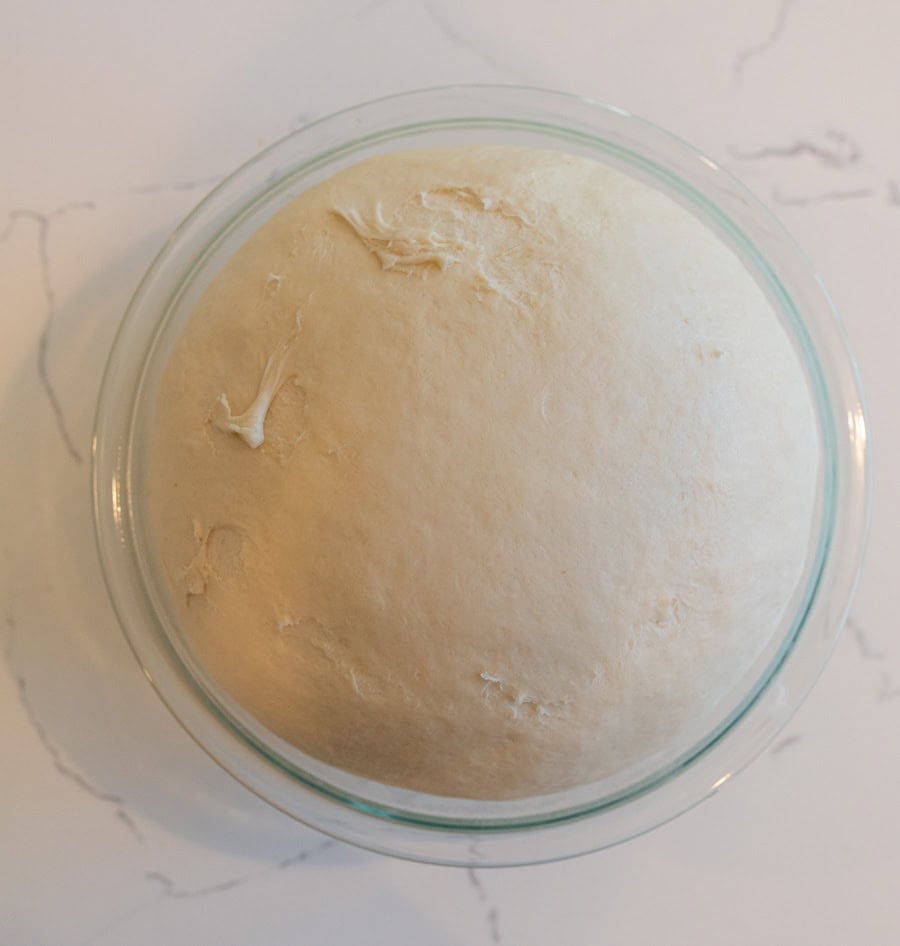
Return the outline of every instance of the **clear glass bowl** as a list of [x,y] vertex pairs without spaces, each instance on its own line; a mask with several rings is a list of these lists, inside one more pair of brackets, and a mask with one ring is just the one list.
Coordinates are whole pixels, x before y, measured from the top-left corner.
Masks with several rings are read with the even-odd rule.
[[[728,173],[681,141],[619,109],[548,91],[508,87],[464,86],[412,92],[355,107],[309,125],[259,154],[216,188],[170,237],[135,293],[115,341],[100,393],[93,445],[93,487],[97,540],[109,592],[128,640],[157,693],[200,746],[246,786],[288,814],[331,835],[374,850],[424,861],[463,865],[507,865],[551,860],[610,846],[659,825],[709,796],[762,750],[798,707],[826,662],[844,620],[858,577],[869,512],[870,494],[866,415],[858,375],[834,310],[816,274],[778,222]],[[141,505],[143,458],[156,385],[171,346],[202,291],[238,245],[296,194],[369,155],[411,148],[475,143],[499,143],[567,151],[608,163],[663,190],[714,229],[732,247],[772,301],[801,357],[817,413],[822,463],[815,534],[811,538],[806,572],[788,617],[758,662],[749,670],[723,715],[630,771],[573,790],[517,801],[487,802],[429,796],[370,781],[324,765],[275,737],[221,691],[193,658],[170,617],[145,536]]]

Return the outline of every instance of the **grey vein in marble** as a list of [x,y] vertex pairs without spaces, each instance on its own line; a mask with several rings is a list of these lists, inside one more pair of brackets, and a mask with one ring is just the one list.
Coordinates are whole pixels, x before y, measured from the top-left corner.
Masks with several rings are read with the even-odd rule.
[[900,206],[900,184],[894,180],[889,180],[887,183],[887,189],[888,193],[887,200],[890,205]]
[[490,905],[487,892],[476,869],[469,867],[467,871],[468,881],[475,891],[480,903],[488,905],[485,917],[491,942],[496,943],[501,942],[499,911],[496,906]]
[[860,656],[865,660],[869,660],[880,661],[884,659],[884,653],[873,646],[866,632],[858,622],[851,617],[846,620],[846,627],[857,647]]
[[421,8],[448,41],[476,55],[494,69],[508,77],[527,84],[541,84],[551,88],[558,83],[546,78],[543,70],[531,63],[531,68],[522,68],[522,56],[510,55],[498,44],[496,48],[488,47],[482,38],[463,32],[453,21],[446,11],[440,0],[422,0]]
[[9,239],[18,221],[23,218],[27,217],[28,211],[21,210],[14,210],[9,212],[6,226],[0,234],[0,245]]
[[488,911],[487,918],[492,943],[499,943],[502,941],[499,922],[499,911],[495,906]]
[[782,0],[777,12],[775,21],[769,33],[764,40],[755,45],[739,51],[735,59],[733,69],[733,76],[736,84],[741,82],[745,68],[750,61],[773,47],[782,36],[787,21],[788,13],[795,0]]
[[175,899],[187,899],[210,896],[230,890],[259,879],[275,871],[280,871],[305,862],[318,855],[337,846],[338,842],[331,838],[326,838],[318,844],[281,860],[260,870],[239,875],[214,884],[193,888],[180,887],[166,874],[158,870],[147,871],[144,876],[148,882],[159,884],[162,888],[163,895]]
[[822,165],[833,168],[841,168],[856,164],[862,159],[862,151],[857,142],[845,132],[835,129],[825,129],[822,142],[805,139],[799,139],[787,145],[767,146],[754,150],[742,151],[734,147],[729,148],[730,153],[737,159],[743,161],[756,161],[772,159],[790,159],[805,156],[809,156],[818,160]]
[[313,857],[338,846],[339,842],[332,838],[327,838],[311,849],[306,849],[302,850],[296,854],[283,859],[275,865],[277,870],[284,870],[298,864],[303,863]]
[[479,842],[473,841],[468,844],[466,849],[469,856],[475,861],[485,861],[485,856],[479,849]]
[[883,703],[895,700],[900,696],[900,687],[895,684],[887,671],[882,671],[880,677],[879,688],[876,692],[876,703]]
[[4,646],[4,654],[9,662],[11,659],[13,646],[18,625],[15,617],[11,610],[7,610],[4,616],[5,637]]
[[175,899],[185,899],[209,896],[236,888],[251,879],[251,875],[236,877],[218,883],[195,889],[184,889],[178,888],[173,880],[167,875],[159,871],[146,871],[145,876],[146,880],[161,885],[163,896]]
[[102,802],[115,805],[116,818],[122,823],[139,843],[143,844],[145,839],[137,824],[125,808],[125,800],[120,796],[98,788],[90,782],[80,773],[64,761],[59,747],[54,743],[38,718],[28,695],[27,681],[23,674],[15,670],[14,652],[18,623],[13,613],[7,609],[4,619],[6,630],[6,639],[4,647],[4,655],[14,676],[20,702],[28,722],[41,744],[50,756],[53,765],[59,774],[73,782],[96,799]]
[[94,785],[79,772],[64,761],[60,749],[52,740],[37,716],[28,696],[26,679],[20,674],[16,674],[15,679],[21,704],[27,719],[38,739],[49,755],[54,767],[60,775],[72,782],[99,801],[114,805],[116,810],[116,816],[139,842],[143,843],[144,838],[131,817],[125,809],[125,801],[120,795],[101,789]]
[[91,933],[84,939],[79,942],[78,946],[92,946],[113,931],[120,928],[131,919],[161,900],[164,894],[158,893],[152,899],[137,904],[123,913],[115,915],[102,926]]
[[116,811],[116,818],[121,821],[132,834],[138,842],[143,844],[145,839],[143,834],[134,820],[124,807],[119,807]]
[[786,195],[781,192],[779,188],[774,188],[772,192],[772,198],[774,202],[782,206],[803,207],[825,203],[861,200],[875,196],[876,192],[870,188],[865,188],[829,191],[811,196]]
[[869,636],[865,630],[855,618],[849,617],[845,625],[856,646],[859,655],[865,662],[872,662],[881,665],[878,687],[875,694],[875,703],[880,704],[890,702],[900,697],[900,687],[894,681],[888,670],[884,668],[883,663],[886,659],[886,654],[873,645]]
[[114,931],[119,930],[128,922],[149,908],[167,899],[178,900],[200,899],[225,893],[271,874],[305,862],[338,845],[337,840],[326,838],[318,844],[259,870],[240,875],[212,884],[195,888],[181,887],[167,874],[160,870],[149,870],[144,872],[145,881],[157,888],[157,892],[150,898],[109,919],[102,926],[80,942],[78,946],[92,946]]
[[4,618],[5,633],[4,656],[16,683],[19,700],[26,718],[41,744],[49,755],[54,767],[60,775],[73,782],[101,802],[115,805],[115,816],[125,826],[133,837],[142,845],[146,839],[134,820],[125,808],[125,801],[121,796],[100,789],[87,780],[84,776],[64,761],[60,749],[53,741],[37,716],[28,694],[27,680],[23,674],[17,671],[14,653],[18,628],[18,622],[12,611],[7,608]]
[[793,733],[787,735],[773,743],[769,751],[770,755],[775,756],[781,754],[786,750],[798,744],[804,738],[799,734]]
[[486,902],[487,898],[487,893],[475,869],[471,867],[467,869],[467,875],[470,885],[476,890],[478,897],[481,902]]
[[119,194],[149,195],[170,192],[187,192],[200,189],[209,189],[222,181],[226,177],[224,173],[196,179],[140,185],[132,185],[114,189],[110,193]]
[[46,306],[44,325],[38,340],[37,367],[40,382],[48,400],[66,451],[76,464],[81,465],[84,459],[76,446],[68,428],[61,402],[50,377],[48,363],[49,343],[57,306],[52,276],[48,245],[50,228],[53,221],[73,211],[96,209],[93,201],[64,203],[46,215],[30,208],[20,208],[10,211],[8,224],[0,238],[0,243],[9,237],[18,220],[29,220],[36,223],[38,229],[37,248],[43,293]]

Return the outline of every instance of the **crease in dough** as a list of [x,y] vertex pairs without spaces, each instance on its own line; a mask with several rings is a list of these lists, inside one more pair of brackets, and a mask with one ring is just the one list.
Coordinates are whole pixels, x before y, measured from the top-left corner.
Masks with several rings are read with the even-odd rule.
[[308,646],[323,656],[334,668],[340,677],[345,674],[350,686],[357,696],[365,699],[372,695],[375,688],[372,680],[365,670],[348,659],[349,653],[346,646],[333,638],[333,631],[317,618],[311,616],[301,619],[286,617],[277,622],[278,631],[282,633],[292,628],[297,628],[306,633],[305,640]]
[[501,676],[483,670],[478,676],[485,682],[481,690],[482,697],[487,700],[493,694],[501,697],[508,704],[514,719],[518,719],[521,711],[530,711],[531,716],[539,720],[545,720],[552,715],[551,710],[559,709],[570,704],[571,700],[566,698],[554,700],[540,699],[522,688],[505,682]]
[[229,523],[204,528],[198,519],[193,519],[192,529],[197,548],[193,557],[183,572],[187,599],[206,595],[209,584],[212,579],[223,580],[226,572],[233,571],[240,557],[246,534],[239,526]]

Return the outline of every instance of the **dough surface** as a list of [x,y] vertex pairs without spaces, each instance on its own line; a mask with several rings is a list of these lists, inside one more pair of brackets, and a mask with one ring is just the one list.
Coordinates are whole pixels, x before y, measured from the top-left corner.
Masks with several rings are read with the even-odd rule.
[[273,732],[326,763],[378,780],[435,794],[490,799],[521,797],[571,787],[620,770],[663,746],[725,696],[771,637],[802,574],[813,515],[819,457],[813,413],[799,360],[768,301],[733,253],[710,231],[665,195],[599,163],[557,153],[499,146],[404,152],[367,160],[298,196],[248,240],[207,288],[172,352],[160,386],[149,451],[147,514],[154,547],[187,642],[217,682]]

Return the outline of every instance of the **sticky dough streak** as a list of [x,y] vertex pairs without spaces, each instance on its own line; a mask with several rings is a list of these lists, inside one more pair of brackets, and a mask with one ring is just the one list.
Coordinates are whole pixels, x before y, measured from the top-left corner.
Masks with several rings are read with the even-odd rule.
[[296,337],[296,330],[279,348],[269,356],[255,398],[245,411],[237,415],[233,414],[227,395],[223,392],[217,399],[213,420],[216,427],[224,432],[237,434],[253,449],[259,447],[265,440],[264,426],[266,417],[274,397],[286,379],[284,372],[289,351]]

